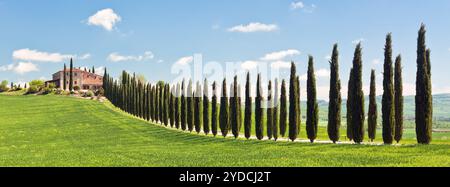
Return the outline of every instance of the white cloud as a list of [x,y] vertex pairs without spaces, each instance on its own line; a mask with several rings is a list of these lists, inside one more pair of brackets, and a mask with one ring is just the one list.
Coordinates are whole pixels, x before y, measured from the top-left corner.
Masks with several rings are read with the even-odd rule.
[[92,55],[88,53],[83,55],[79,57],[78,58],[78,59],[83,60],[89,59],[91,56]]
[[[326,78],[330,76],[330,71],[327,69],[318,69],[320,70],[316,70],[315,73],[316,79],[319,78]],[[300,79],[302,81],[306,81],[307,79],[307,73],[306,73],[302,75],[301,74]]]
[[185,56],[187,57],[183,57],[177,60],[175,64],[178,65],[187,65],[191,63],[192,61],[193,63],[193,56]]
[[20,62],[16,64],[11,64],[3,66],[0,66],[0,71],[13,71],[19,74],[24,74],[29,72],[38,71],[40,71],[39,70],[36,65],[30,62]]
[[109,61],[114,62],[131,61],[143,61],[150,60],[154,58],[154,54],[150,51],[146,51],[143,55],[133,56],[126,56],[120,55],[120,54],[115,52],[110,54],[107,59]]
[[66,54],[54,53],[43,52],[35,50],[31,50],[27,48],[26,49],[22,49],[16,50],[13,52],[13,58],[17,60],[31,61],[46,62],[60,62],[69,59],[75,55]]
[[109,9],[104,9],[99,11],[95,14],[89,17],[88,20],[88,25],[91,25],[100,26],[107,30],[107,31],[111,31],[114,27],[115,24],[121,21],[121,17],[115,13],[112,9],[108,8]]
[[256,61],[246,61],[242,63],[241,64],[241,68],[246,69],[244,70],[249,70],[256,69],[258,65],[258,62]]
[[261,60],[268,61],[276,61],[281,60],[287,57],[293,56],[301,54],[300,51],[293,49],[289,49],[287,50],[275,52],[270,53],[265,55],[265,56],[261,58]]
[[228,29],[229,32],[241,32],[245,33],[256,32],[269,32],[274,31],[279,29],[277,25],[273,24],[265,24],[257,22],[253,22],[246,25],[238,25]]
[[372,62],[373,65],[377,65],[381,63],[381,60],[379,59],[374,59]]
[[105,67],[104,66],[100,66],[100,67],[95,68],[95,73],[98,75],[103,75],[104,73]]
[[271,68],[278,69],[286,68],[290,68],[291,67],[291,63],[286,61],[275,61],[277,62],[273,62],[271,65]]
[[292,10],[301,9],[305,7],[304,3],[300,1],[296,2],[292,2],[290,6]]
[[364,38],[360,38],[355,40],[354,41],[353,39],[352,44],[356,44],[364,42],[366,40]]

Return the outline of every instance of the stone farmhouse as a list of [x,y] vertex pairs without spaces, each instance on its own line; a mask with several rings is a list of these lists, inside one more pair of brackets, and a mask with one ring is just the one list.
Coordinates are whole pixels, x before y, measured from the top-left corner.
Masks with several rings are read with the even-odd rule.
[[[82,70],[81,68],[77,69],[78,68],[73,68],[72,73],[73,71],[73,87],[77,86],[82,90],[97,90],[102,87],[103,81],[103,77],[94,73],[93,73],[88,70]],[[62,70],[55,73],[52,76],[53,79],[45,82],[46,86],[51,83],[54,83],[56,86],[56,88],[63,89],[64,80],[64,76],[66,76],[66,89],[70,88],[69,87],[70,71],[70,69],[66,69],[66,71]]]

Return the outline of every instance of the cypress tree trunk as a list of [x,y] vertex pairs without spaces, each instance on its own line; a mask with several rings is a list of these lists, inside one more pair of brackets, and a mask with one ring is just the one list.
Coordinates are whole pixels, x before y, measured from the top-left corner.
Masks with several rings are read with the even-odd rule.
[[72,92],[73,90],[73,61],[71,57],[70,61],[70,65],[69,80],[69,91]]
[[289,103],[290,101],[289,108],[289,137],[291,141],[293,141],[297,138],[298,134],[298,126],[297,128],[298,122],[298,116],[297,112],[299,107],[295,106],[297,105],[297,100],[298,90],[297,85],[298,85],[297,81],[296,72],[296,67],[293,61],[291,64],[290,84],[289,93]]
[[195,120],[194,118],[195,126],[195,130],[198,134],[201,132],[202,122],[202,98],[202,91],[201,86],[199,82],[197,82],[197,85],[194,97],[195,104],[194,107],[194,112]]
[[392,45],[391,34],[389,33],[386,37],[385,51],[384,53],[385,57],[384,64],[383,95],[382,100],[382,113],[383,135],[383,140],[385,144],[392,144],[393,140],[395,118],[394,101],[393,75],[392,62]]
[[250,94],[251,92],[250,78],[250,74],[251,73],[247,72],[246,82],[245,91],[245,109],[244,126],[245,136],[248,140],[251,136],[251,132],[252,114],[252,99]]
[[208,86],[208,82],[206,78],[205,77],[203,88],[204,86],[203,93],[203,129],[205,134],[208,135],[210,130],[209,117],[209,99]]
[[224,137],[226,137],[228,133],[229,129],[229,117],[228,112],[229,112],[227,91],[226,87],[226,77],[223,81],[222,86],[222,93],[220,103],[220,113],[219,120],[221,132]]
[[194,105],[193,101],[194,97],[192,86],[192,80],[190,80],[188,85],[187,94],[187,119],[188,129],[191,133],[193,131],[194,121]]
[[313,57],[309,55],[308,70],[307,91],[307,114],[306,129],[308,138],[312,144],[317,137],[318,119],[318,107],[317,100],[316,85],[314,65]]
[[259,140],[263,139],[263,119],[262,100],[263,100],[262,96],[261,79],[260,74],[258,74],[257,79],[256,93],[255,104],[255,130],[257,139]]
[[286,84],[284,78],[282,81],[281,90],[280,107],[280,135],[283,137],[285,137],[286,130],[287,116],[287,101]]
[[[63,78],[63,90],[66,90],[67,88],[66,72],[66,64],[64,63]],[[106,69],[105,71],[105,75],[104,76],[106,75]],[[105,82],[102,84],[105,85]],[[105,80],[104,78],[103,80]]]
[[273,81],[269,80],[268,89],[268,93],[267,104],[266,113],[267,117],[266,120],[267,136],[270,141],[272,139],[272,135],[273,131],[272,132],[273,122],[273,113],[272,106],[273,108],[272,93],[272,82]]
[[275,141],[278,139],[278,132],[279,134],[278,127],[279,129],[278,121],[278,117],[279,99],[279,90],[278,92],[279,84],[278,79],[275,79],[275,85],[274,89],[275,91],[274,100],[273,117],[272,121],[273,119],[272,125],[273,123],[272,130],[272,134]]
[[416,96],[415,101],[416,107],[415,112],[416,118],[416,130],[417,140],[419,144],[429,144],[432,139],[432,104],[431,75],[430,52],[426,47],[425,36],[426,32],[425,25],[422,24],[420,29],[418,33],[417,54],[417,64],[416,87]]
[[398,144],[402,138],[403,132],[403,103],[404,99],[403,97],[402,76],[402,72],[401,57],[402,56],[398,55],[395,62],[395,72],[394,76],[395,84],[395,134],[394,139],[395,139]]
[[339,140],[340,136],[339,131],[341,124],[341,101],[342,103],[341,94],[341,84],[339,76],[339,60],[338,62],[339,55],[338,46],[336,43],[333,47],[332,57],[330,63],[330,86],[329,97],[328,120],[328,125],[327,129],[328,135],[331,141],[335,143]]
[[361,44],[359,43],[356,48],[353,63],[353,70],[354,76],[352,94],[353,99],[352,110],[352,116],[353,138],[354,142],[360,144],[364,139],[364,123],[365,119],[364,104],[364,94],[362,88],[362,53]]
[[211,131],[214,137],[216,136],[218,131],[217,130],[217,121],[218,123],[217,116],[217,97],[216,82],[214,81],[212,85],[213,96],[212,97],[211,120]]
[[230,121],[232,130],[232,133],[236,139],[237,138],[239,137],[239,108],[238,100],[239,102],[238,95],[238,83],[237,76],[235,76],[234,79],[234,81],[232,85],[232,91],[230,101],[230,113],[231,113],[230,117]]
[[376,93],[376,83],[375,70],[372,69],[371,73],[370,92],[368,118],[368,136],[371,142],[376,138],[377,118],[377,112]]

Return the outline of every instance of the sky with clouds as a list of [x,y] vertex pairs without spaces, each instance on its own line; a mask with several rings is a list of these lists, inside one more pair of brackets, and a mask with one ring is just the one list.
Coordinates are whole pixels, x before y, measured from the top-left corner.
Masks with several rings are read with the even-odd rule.
[[148,80],[155,81],[160,79],[169,81],[174,79],[179,75],[171,73],[172,65],[189,66],[194,59],[193,54],[202,54],[204,63],[212,62],[224,65],[228,62],[241,62],[240,67],[245,70],[254,69],[264,63],[282,72],[280,78],[288,77],[290,61],[295,61],[304,89],[308,55],[312,55],[315,60],[318,93],[319,99],[326,99],[328,95],[329,67],[328,60],[334,43],[339,43],[341,75],[344,96],[355,43],[361,42],[363,46],[364,76],[364,84],[368,86],[372,67],[377,71],[378,94],[381,94],[384,38],[388,32],[392,32],[393,39],[394,55],[402,54],[403,60],[405,94],[410,95],[414,93],[417,30],[422,22],[427,26],[427,46],[432,49],[433,93],[450,93],[450,80],[447,72],[450,67],[450,1],[391,0],[341,0],[337,1],[323,0],[247,0],[243,1],[215,0],[194,0],[190,1],[168,0],[142,1],[96,0],[63,1],[45,0],[35,1],[17,0],[0,0],[0,79],[16,82],[25,82],[35,79],[51,79],[51,74],[62,68],[73,57],[76,67],[96,67],[100,70],[105,67],[116,77],[123,70],[144,74]]

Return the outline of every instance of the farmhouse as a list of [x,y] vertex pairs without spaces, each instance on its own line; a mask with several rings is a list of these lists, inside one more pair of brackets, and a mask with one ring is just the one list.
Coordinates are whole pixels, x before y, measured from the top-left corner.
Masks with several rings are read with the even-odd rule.
[[[103,81],[103,77],[94,73],[91,72],[85,69],[85,70],[75,68],[72,70],[73,74],[73,85],[74,87],[78,86],[81,90],[96,90],[102,87]],[[53,83],[55,84],[57,89],[58,88],[63,89],[64,79],[64,75],[66,80],[65,85],[66,83],[66,89],[70,88],[69,87],[70,71],[70,69],[66,69],[65,71],[63,70],[57,72],[52,75],[53,79],[45,82],[46,85]]]

